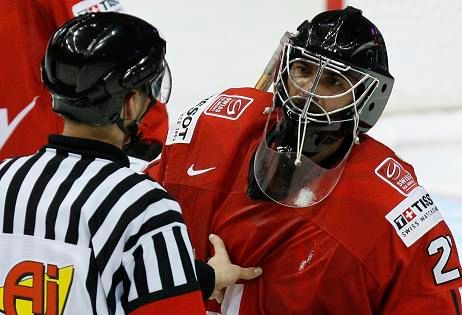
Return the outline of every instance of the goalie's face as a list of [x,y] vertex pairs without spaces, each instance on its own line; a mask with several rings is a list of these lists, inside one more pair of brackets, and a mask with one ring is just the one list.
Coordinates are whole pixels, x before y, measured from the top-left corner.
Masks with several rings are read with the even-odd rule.
[[368,76],[341,62],[308,52],[300,48],[287,45],[283,55],[275,85],[275,98],[272,114],[273,118],[269,118],[261,144],[257,150],[254,165],[254,172],[257,184],[268,197],[277,202],[290,207],[306,207],[322,201],[333,190],[341,175],[355,139],[358,133],[359,113],[357,104],[364,99],[366,89],[364,83]]
[[299,60],[291,63],[289,73],[287,80],[287,88],[289,97],[294,97],[293,102],[302,110],[306,102],[307,97],[311,94],[313,97],[310,106],[307,112],[316,113],[330,112],[344,107],[352,103],[353,99],[352,85],[356,80],[341,75],[327,69],[318,74],[318,66],[310,62]]

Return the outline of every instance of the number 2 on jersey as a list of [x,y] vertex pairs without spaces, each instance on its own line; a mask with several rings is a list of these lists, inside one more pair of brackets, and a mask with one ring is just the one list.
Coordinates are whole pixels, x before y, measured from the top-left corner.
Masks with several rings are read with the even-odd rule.
[[437,263],[433,269],[433,273],[436,284],[442,284],[456,279],[461,277],[460,270],[457,268],[447,271],[444,270],[450,257],[452,249],[452,243],[450,237],[441,236],[436,239],[432,241],[429,245],[427,249],[429,255],[432,256],[436,254],[441,251],[441,256]]

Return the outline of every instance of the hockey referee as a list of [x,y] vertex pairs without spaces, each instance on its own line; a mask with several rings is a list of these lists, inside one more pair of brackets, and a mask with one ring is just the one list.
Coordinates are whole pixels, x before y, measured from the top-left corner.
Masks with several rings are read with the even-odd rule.
[[[192,249],[179,205],[154,181],[129,169],[129,160],[121,149],[136,132],[138,123],[156,100],[166,104],[170,93],[171,79],[165,56],[165,42],[154,27],[141,19],[121,13],[97,13],[76,17],[60,27],[50,39],[42,66],[42,79],[52,95],[54,111],[64,117],[65,125],[62,135],[50,135],[48,143],[34,155],[8,159],[0,163],[0,313],[12,314],[205,314],[202,298],[213,293],[220,300],[219,289],[241,278],[250,279],[262,272],[257,268],[241,268],[230,263],[221,240],[214,235],[211,239],[217,253],[211,261],[216,274],[203,264],[196,271]],[[202,295],[198,279],[205,269],[207,275],[200,281],[207,287]]]

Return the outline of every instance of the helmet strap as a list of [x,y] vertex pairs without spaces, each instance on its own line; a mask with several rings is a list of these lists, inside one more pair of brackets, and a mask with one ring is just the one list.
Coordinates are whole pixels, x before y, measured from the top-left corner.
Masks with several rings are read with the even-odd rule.
[[156,101],[151,97],[149,98],[151,99],[146,109],[141,115],[127,125],[124,124],[127,120],[120,116],[116,122],[116,124],[123,133],[125,137],[124,136],[124,141],[123,146],[124,150],[128,148],[132,145],[138,143],[140,137],[138,133],[139,125],[142,120],[149,110],[154,105]]

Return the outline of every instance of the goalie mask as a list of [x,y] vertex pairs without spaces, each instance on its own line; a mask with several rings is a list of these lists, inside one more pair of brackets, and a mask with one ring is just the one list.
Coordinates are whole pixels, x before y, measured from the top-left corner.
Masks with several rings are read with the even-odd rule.
[[305,21],[298,29],[297,35],[292,36],[284,46],[274,84],[274,100],[271,114],[268,118],[263,138],[257,150],[254,163],[254,172],[256,181],[261,190],[272,200],[290,207],[306,207],[322,201],[333,190],[341,175],[354,143],[358,143],[358,133],[367,131],[375,124],[382,113],[390,95],[394,79],[389,73],[385,43],[377,27],[361,15],[361,11],[348,6],[345,10],[328,11],[317,15],[311,23]]

